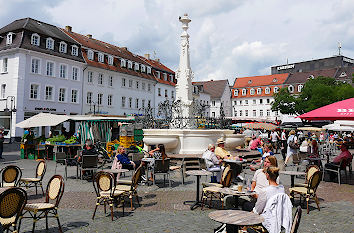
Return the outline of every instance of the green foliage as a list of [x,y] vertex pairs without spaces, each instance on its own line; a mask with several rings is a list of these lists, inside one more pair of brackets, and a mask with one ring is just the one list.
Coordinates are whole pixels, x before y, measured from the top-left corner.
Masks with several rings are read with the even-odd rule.
[[337,82],[334,78],[323,77],[319,77],[314,79],[311,79],[306,82],[302,91],[298,96],[291,95],[285,88],[281,89],[280,92],[274,95],[274,101],[272,105],[272,110],[279,110],[283,114],[302,114],[318,108],[335,102],[354,97],[354,88],[350,85],[346,83]]
[[67,139],[65,137],[64,135],[58,135],[51,138],[49,138],[46,140],[52,143],[57,142],[61,142]]

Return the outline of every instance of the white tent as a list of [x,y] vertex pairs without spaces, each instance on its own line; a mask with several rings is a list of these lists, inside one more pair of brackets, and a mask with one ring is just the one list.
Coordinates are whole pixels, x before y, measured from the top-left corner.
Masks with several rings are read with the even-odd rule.
[[334,131],[354,131],[354,126],[349,126],[337,124],[330,124],[322,127],[325,129],[326,129]]
[[40,113],[23,121],[16,124],[16,127],[23,128],[29,128],[45,126],[55,126],[70,119],[70,117],[66,115],[59,115],[47,113]]

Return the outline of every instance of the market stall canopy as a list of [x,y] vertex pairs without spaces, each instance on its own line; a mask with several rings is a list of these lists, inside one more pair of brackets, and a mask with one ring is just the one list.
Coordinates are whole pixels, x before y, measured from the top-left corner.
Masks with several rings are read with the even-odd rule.
[[354,98],[350,98],[345,100],[330,104],[301,115],[297,117],[302,119],[309,120],[354,120]]
[[247,123],[242,126],[243,128],[252,129],[258,129],[273,130],[279,127],[273,124],[267,123]]
[[300,127],[298,128],[297,129],[297,130],[308,131],[323,131],[326,129],[315,127]]
[[59,115],[47,113],[40,113],[23,121],[16,124],[16,127],[23,128],[29,128],[45,126],[55,126],[70,119],[70,116],[64,115]]
[[334,131],[354,131],[354,121],[336,121],[332,124],[329,124],[322,127],[325,129],[326,129]]

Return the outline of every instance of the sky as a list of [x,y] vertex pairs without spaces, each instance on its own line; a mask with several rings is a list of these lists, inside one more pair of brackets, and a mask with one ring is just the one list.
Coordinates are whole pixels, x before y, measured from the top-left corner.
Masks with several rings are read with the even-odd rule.
[[73,31],[83,34],[92,34],[94,38],[122,47],[126,47],[134,53],[141,55],[148,53],[154,58],[159,58],[162,63],[174,70],[178,70],[179,60],[179,49],[180,35],[182,31],[178,17],[187,12],[192,21],[189,25],[191,66],[194,73],[194,81],[229,79],[231,86],[237,77],[264,75],[270,74],[270,67],[278,65],[315,59],[338,55],[338,42],[341,42],[341,54],[354,59],[354,0],[242,0],[99,0],[0,0],[0,28],[17,19],[29,17],[61,27],[68,25],[73,26]]

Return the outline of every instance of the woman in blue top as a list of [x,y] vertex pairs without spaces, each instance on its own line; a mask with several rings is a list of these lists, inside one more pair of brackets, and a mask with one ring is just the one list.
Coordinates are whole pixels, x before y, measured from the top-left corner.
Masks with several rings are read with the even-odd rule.
[[117,154],[116,156],[118,160],[122,165],[122,168],[125,169],[132,170],[136,168],[136,164],[132,161],[131,161],[126,153],[126,149],[122,146],[120,146],[119,148],[118,146]]

